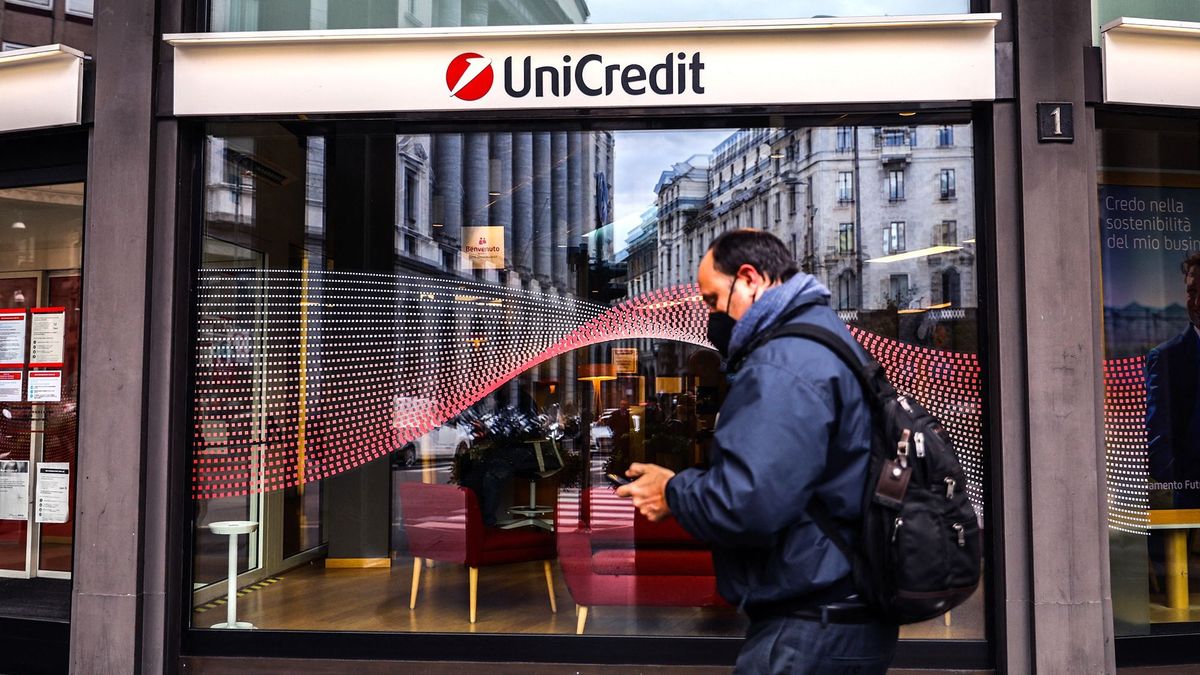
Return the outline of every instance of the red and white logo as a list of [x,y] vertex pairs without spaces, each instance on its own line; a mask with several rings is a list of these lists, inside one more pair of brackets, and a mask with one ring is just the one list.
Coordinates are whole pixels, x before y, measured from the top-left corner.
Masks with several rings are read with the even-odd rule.
[[494,77],[491,59],[474,52],[465,52],[455,57],[448,66],[446,72],[446,83],[451,96],[467,101],[475,101],[486,95],[493,85]]

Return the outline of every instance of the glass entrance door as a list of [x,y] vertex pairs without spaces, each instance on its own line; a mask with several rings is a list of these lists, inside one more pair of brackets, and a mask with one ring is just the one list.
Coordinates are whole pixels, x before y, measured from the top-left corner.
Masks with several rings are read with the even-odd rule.
[[[0,576],[29,577],[34,546],[30,535],[31,499],[30,464],[35,461],[36,442],[33,431],[33,411],[31,406],[22,401],[3,401],[0,406]],[[21,323],[27,324],[27,313],[37,300],[40,288],[40,275],[17,272],[0,273],[0,315],[6,325]],[[18,376],[10,370],[7,376],[11,390],[11,378]],[[10,365],[16,362],[6,357],[4,361]],[[11,333],[24,332],[12,328]],[[13,336],[10,340],[25,338]]]
[[76,473],[78,373],[80,331],[83,183],[0,189],[0,576],[69,578],[72,570],[74,485]]

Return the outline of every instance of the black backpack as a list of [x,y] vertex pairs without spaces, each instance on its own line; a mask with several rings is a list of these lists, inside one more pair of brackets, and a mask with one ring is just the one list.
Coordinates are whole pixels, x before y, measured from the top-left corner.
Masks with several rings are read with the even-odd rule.
[[884,620],[901,624],[920,622],[939,616],[965,601],[975,592],[981,577],[981,536],[976,515],[965,491],[966,480],[948,435],[940,423],[917,402],[899,395],[887,380],[881,365],[868,356],[864,364],[847,342],[829,329],[806,323],[786,323],[765,333],[738,356],[734,371],[752,350],[777,337],[794,336],[816,341],[837,355],[857,377],[874,419],[867,483],[864,489],[860,535],[856,547],[851,547],[840,534],[823,503],[813,500],[807,511],[822,531],[852,563],[855,586],[859,594]]

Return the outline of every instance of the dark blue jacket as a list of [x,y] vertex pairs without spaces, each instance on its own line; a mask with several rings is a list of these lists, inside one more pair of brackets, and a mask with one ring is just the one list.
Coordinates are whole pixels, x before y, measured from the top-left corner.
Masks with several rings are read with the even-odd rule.
[[1147,389],[1147,408],[1146,423],[1148,432],[1150,468],[1151,477],[1157,481],[1178,481],[1184,484],[1183,488],[1174,490],[1174,506],[1178,508],[1200,508],[1200,490],[1192,486],[1200,483],[1200,376],[1200,338],[1189,324],[1183,332],[1148,352],[1146,363]]
[[[851,565],[806,513],[811,499],[820,498],[835,519],[854,522],[859,518],[867,468],[871,429],[870,413],[854,374],[830,351],[807,339],[787,337],[768,342],[753,352],[730,378],[730,387],[719,414],[708,470],[687,469],[669,480],[666,500],[676,518],[688,532],[713,546],[718,589],[724,598],[737,606],[803,598],[848,578]],[[792,321],[813,323],[838,332],[858,350],[856,342],[827,304],[828,291],[807,274],[765,294],[742,319],[734,335],[733,352],[794,308],[804,308]],[[756,313],[763,301],[776,292],[774,307]],[[842,532],[847,541],[856,541],[856,528],[849,526]],[[741,323],[755,320],[749,331]]]

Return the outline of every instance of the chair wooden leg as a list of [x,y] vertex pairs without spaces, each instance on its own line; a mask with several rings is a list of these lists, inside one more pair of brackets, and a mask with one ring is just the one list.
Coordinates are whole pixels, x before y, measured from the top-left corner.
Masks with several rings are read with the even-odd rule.
[[944,615],[944,624],[947,628],[952,625],[952,621],[951,612],[947,611]]
[[577,612],[578,616],[577,623],[577,629],[576,634],[581,635],[583,634],[588,612],[588,606],[577,606]]
[[557,613],[556,599],[554,589],[552,569],[550,561],[544,561],[544,570],[552,613]]
[[478,587],[478,578],[479,568],[475,567],[469,567],[469,615],[470,623],[474,624],[476,621],[477,597]]
[[410,609],[415,609],[418,594],[422,565],[422,559],[419,557],[415,557],[413,563],[413,572],[410,599]]

